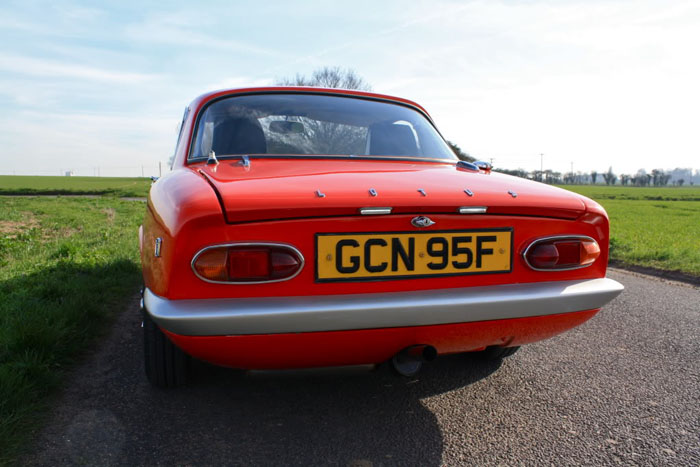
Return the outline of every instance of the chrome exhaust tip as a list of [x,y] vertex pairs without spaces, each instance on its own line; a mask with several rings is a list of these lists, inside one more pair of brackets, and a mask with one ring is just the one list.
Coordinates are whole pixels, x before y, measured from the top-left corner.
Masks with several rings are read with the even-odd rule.
[[405,348],[394,356],[391,361],[394,369],[400,375],[409,377],[417,374],[422,367],[423,362],[433,361],[438,355],[435,347],[428,345],[416,345]]

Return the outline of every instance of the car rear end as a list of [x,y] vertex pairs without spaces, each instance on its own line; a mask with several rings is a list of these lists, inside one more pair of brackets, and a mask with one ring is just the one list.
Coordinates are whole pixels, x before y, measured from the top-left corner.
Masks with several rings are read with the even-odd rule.
[[[608,219],[603,209],[592,201],[569,192],[447,160],[340,157],[239,156],[213,161],[195,160],[153,186],[144,228],[142,258],[146,283],[144,302],[147,316],[177,348],[194,357],[220,365],[248,369],[308,367],[379,363],[416,348],[427,357],[497,348],[508,349],[554,336],[586,321],[623,289],[621,285],[605,277],[608,253]],[[183,187],[197,193],[195,199],[183,195]]]

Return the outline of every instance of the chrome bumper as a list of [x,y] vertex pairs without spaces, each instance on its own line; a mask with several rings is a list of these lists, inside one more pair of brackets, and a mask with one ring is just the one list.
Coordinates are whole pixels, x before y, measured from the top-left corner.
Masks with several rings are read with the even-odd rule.
[[603,278],[587,280],[519,284],[407,292],[320,296],[169,300],[154,294],[147,288],[144,293],[144,305],[153,320],[162,328],[176,334],[196,336],[286,333],[347,330],[431,325],[517,318],[580,311],[600,308],[621,293],[624,287],[612,279]]

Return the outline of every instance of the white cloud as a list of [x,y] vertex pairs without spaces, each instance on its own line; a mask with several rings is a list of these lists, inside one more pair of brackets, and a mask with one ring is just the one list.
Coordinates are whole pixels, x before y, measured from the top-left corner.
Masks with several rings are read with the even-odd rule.
[[260,87],[273,85],[274,83],[271,78],[263,78],[237,77],[233,77],[229,78],[226,78],[208,85],[203,88],[203,92],[212,90],[229,89],[248,87]]
[[15,55],[0,54],[0,70],[25,75],[45,77],[62,77],[94,81],[113,82],[124,84],[137,83],[157,79],[158,75],[154,74],[109,70],[81,65],[68,63],[52,60]]
[[69,168],[91,172],[92,168],[100,166],[103,170],[132,168],[132,175],[139,175],[134,170],[142,165],[153,167],[160,161],[167,160],[175,144],[176,136],[174,129],[177,120],[153,115],[143,115],[137,118],[132,115],[117,115],[61,113],[23,112],[16,118],[3,117],[0,121],[0,137],[3,141],[4,149],[0,159],[0,170],[7,172],[13,170],[44,170],[54,173],[60,168]]
[[216,21],[222,19],[208,13],[202,16],[202,11],[199,7],[197,10],[192,10],[153,15],[141,22],[129,24],[124,29],[124,36],[137,43],[148,44],[166,44],[189,49],[195,47],[203,51],[217,50],[218,52],[225,51],[232,54],[242,53],[267,57],[274,57],[279,56],[277,51],[257,45],[251,41],[235,40],[231,38],[241,36],[229,33],[229,28],[222,28]]

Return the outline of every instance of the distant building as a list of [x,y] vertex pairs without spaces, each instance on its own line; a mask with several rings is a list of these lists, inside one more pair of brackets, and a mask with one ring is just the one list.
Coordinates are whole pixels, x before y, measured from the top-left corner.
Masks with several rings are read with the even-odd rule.
[[70,170],[65,172],[65,176],[69,177],[74,176],[74,171]]

